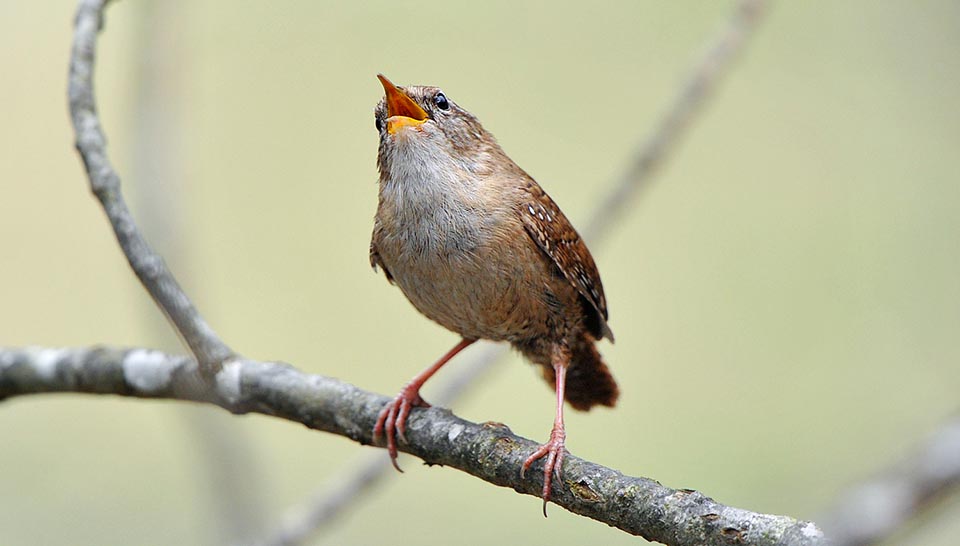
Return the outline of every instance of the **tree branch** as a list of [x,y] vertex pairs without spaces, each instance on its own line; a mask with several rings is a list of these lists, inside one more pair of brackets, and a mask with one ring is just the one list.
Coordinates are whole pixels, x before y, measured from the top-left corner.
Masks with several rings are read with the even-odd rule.
[[201,364],[200,371],[211,377],[219,368],[220,364],[234,355],[233,351],[224,343],[204,320],[167,267],[161,257],[152,250],[138,229],[122,195],[119,177],[106,154],[106,140],[98,117],[93,87],[93,82],[97,35],[103,24],[102,11],[108,0],[80,0],[76,13],[74,38],[70,61],[68,94],[70,112],[76,136],[76,147],[83,161],[92,191],[100,202],[114,231],[118,242],[135,274]]
[[[209,402],[235,413],[255,412],[298,422],[310,428],[348,437],[362,444],[371,444],[373,427],[379,410],[389,399],[332,378],[304,374],[285,364],[236,359],[226,363],[214,378],[209,390],[199,389],[193,378],[198,368],[195,360],[149,350],[101,347],[76,349],[0,348],[0,399],[36,393],[73,392]],[[551,501],[564,508],[650,540],[678,546],[713,544],[789,545],[810,546],[827,544],[816,524],[782,516],[761,514],[723,505],[695,491],[671,489],[647,478],[631,477],[569,454],[565,461],[562,487],[555,488]],[[399,447],[427,463],[453,467],[496,485],[511,488],[520,493],[540,497],[543,474],[533,471],[522,481],[518,470],[526,456],[539,444],[513,434],[505,425],[494,423],[474,424],[438,407],[412,410],[407,428],[407,442]]]

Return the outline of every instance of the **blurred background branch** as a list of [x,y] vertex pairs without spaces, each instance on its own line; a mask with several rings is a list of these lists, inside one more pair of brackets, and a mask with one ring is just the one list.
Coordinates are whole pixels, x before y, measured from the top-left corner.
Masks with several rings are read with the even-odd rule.
[[955,415],[940,426],[913,452],[895,464],[858,483],[852,485],[840,495],[833,506],[823,512],[820,519],[834,546],[863,546],[880,543],[904,531],[908,525],[917,523],[917,518],[924,515],[936,517],[928,511],[948,496],[955,493],[960,485],[960,416]]
[[638,150],[633,162],[622,176],[621,181],[608,192],[591,217],[582,235],[590,242],[610,231],[625,215],[638,192],[648,185],[651,178],[669,156],[670,152],[681,142],[684,132],[708,99],[712,96],[722,76],[726,74],[752,34],[768,8],[768,0],[740,0],[734,6],[733,12],[714,37],[710,39],[701,58],[694,63],[687,80],[683,83],[651,134]]

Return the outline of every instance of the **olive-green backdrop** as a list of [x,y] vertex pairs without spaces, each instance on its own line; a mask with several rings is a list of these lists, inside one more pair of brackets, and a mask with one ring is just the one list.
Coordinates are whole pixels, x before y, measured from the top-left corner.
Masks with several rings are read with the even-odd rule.
[[[604,279],[617,345],[600,345],[623,388],[618,408],[568,416],[568,448],[577,455],[675,487],[696,488],[722,502],[758,511],[814,518],[845,486],[898,459],[955,409],[960,385],[960,154],[960,5],[952,1],[777,2],[736,67],[665,167],[612,237],[591,247]],[[519,164],[539,180],[580,227],[624,168],[732,7],[733,2],[306,2],[130,0],[111,4],[97,68],[97,91],[112,155],[143,226],[219,334],[245,356],[281,360],[388,395],[457,341],[455,336],[418,315],[401,294],[368,268],[367,248],[376,198],[374,107],[383,92],[374,75],[381,71],[400,84],[434,84],[478,116]],[[269,523],[374,449],[278,420],[166,402],[58,394],[0,403],[0,545],[216,544],[225,540],[219,513],[238,503],[250,524]],[[0,345],[147,345],[180,351],[120,254],[73,151],[65,94],[73,1],[2,0],[0,15]],[[554,507],[544,520],[537,499],[490,486],[455,470],[425,467],[402,455],[405,470],[328,530],[321,544],[637,544],[637,539]],[[503,421],[519,434],[543,441],[551,428],[553,395],[529,366],[512,355],[452,408],[465,419]],[[955,499],[895,544],[948,545],[960,531]],[[226,478],[236,491],[226,503],[210,490],[223,472],[209,438],[217,438],[239,472]]]

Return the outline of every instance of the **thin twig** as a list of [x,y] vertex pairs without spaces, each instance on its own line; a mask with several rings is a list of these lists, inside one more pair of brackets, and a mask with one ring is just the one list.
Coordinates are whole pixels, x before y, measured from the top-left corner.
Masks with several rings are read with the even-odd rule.
[[119,244],[136,275],[201,364],[201,372],[208,377],[215,374],[221,363],[234,356],[233,352],[216,334],[199,313],[166,266],[162,258],[152,250],[140,232],[122,196],[119,178],[106,153],[106,140],[98,117],[93,87],[97,35],[102,26],[102,12],[107,0],[80,0],[76,14],[74,39],[70,62],[68,95],[71,116],[76,136],[76,147],[83,161],[89,180],[91,189],[100,202],[111,224]]
[[839,498],[837,504],[825,513],[822,520],[835,546],[863,546],[887,539],[926,508],[960,488],[960,415],[956,415],[940,427],[914,452],[892,467],[853,487]]
[[[594,247],[602,242],[634,200],[639,190],[649,185],[658,168],[669,156],[689,126],[691,120],[715,90],[722,76],[727,73],[765,13],[767,0],[743,0],[735,6],[734,12],[692,68],[690,76],[684,83],[652,133],[640,146],[633,162],[619,181],[615,183],[592,214],[582,234]],[[265,543],[291,545],[300,543],[321,526],[329,523],[370,488],[381,482],[381,474],[391,469],[384,456],[380,463],[365,459],[344,473],[352,476],[334,486],[328,491],[318,491],[300,505],[295,506],[289,510],[280,526]],[[496,362],[497,358],[488,358],[485,354],[458,366],[458,373],[452,377],[451,384],[464,386],[456,389],[451,401],[464,391],[469,378],[484,372]],[[500,348],[498,356],[507,353],[506,348]]]
[[[0,348],[0,399],[37,393],[74,392],[210,402],[236,413],[254,412],[298,422],[308,427],[348,437],[362,444],[371,444],[373,425],[387,398],[332,378],[304,374],[285,364],[236,359],[227,362],[209,385],[209,392],[196,391],[192,378],[199,365],[192,359],[144,349],[125,350],[103,347],[88,349]],[[723,505],[695,491],[670,489],[650,479],[625,476],[613,470],[568,454],[562,482],[555,485],[551,501],[568,510],[654,541],[677,546],[740,544],[764,546],[820,545],[827,544],[817,525],[784,516],[761,514]],[[505,425],[492,423],[476,424],[459,418],[446,410],[434,407],[411,413],[402,450],[429,463],[454,467],[495,485],[512,488],[520,493],[540,497],[543,475],[535,471],[522,480],[517,469],[537,443],[513,434]]]

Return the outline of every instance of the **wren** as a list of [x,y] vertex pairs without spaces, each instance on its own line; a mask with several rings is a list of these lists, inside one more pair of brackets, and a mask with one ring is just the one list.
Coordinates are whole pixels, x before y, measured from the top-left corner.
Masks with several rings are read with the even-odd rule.
[[507,342],[541,369],[543,377],[556,391],[556,414],[549,441],[531,454],[520,467],[521,476],[538,459],[545,458],[542,495],[545,513],[554,474],[559,482],[565,450],[564,400],[577,410],[587,410],[596,405],[615,406],[619,388],[596,348],[598,339],[615,339],[607,323],[608,312],[600,275],[588,248],[558,206],[532,177],[515,164],[473,115],[448,98],[438,87],[422,86],[399,87],[378,74],[386,95],[374,109],[378,139],[379,197],[369,254],[373,269],[380,268],[422,314],[463,338],[454,348],[404,386],[396,398],[380,412],[374,431],[375,442],[385,434],[387,450],[396,469],[397,441],[402,440],[411,408],[429,406],[418,394],[423,384],[456,354],[479,339]]

